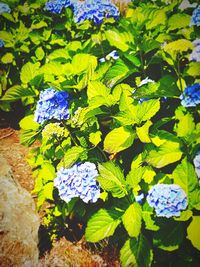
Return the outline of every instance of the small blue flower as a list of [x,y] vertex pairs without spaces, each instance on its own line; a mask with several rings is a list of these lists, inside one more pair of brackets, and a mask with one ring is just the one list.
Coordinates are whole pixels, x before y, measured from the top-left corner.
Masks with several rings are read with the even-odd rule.
[[199,179],[200,179],[200,150],[199,150],[196,155],[194,159],[193,160],[193,161],[195,168],[196,173]]
[[200,26],[200,6],[199,6],[193,11],[190,23],[190,26],[197,25],[195,26]]
[[38,102],[36,108],[34,116],[34,120],[39,123],[43,123],[47,120],[54,119],[61,120],[65,120],[69,119],[70,115],[70,113],[68,107],[69,102],[70,98],[68,93],[63,91],[62,92],[54,90],[55,89],[49,88],[40,93],[40,97]]
[[200,85],[199,83],[195,83],[194,85],[187,87],[183,93],[183,94],[180,95],[181,103],[184,107],[194,107],[200,103]]
[[4,42],[1,38],[0,41],[0,48],[4,46]]
[[50,12],[55,14],[59,14],[61,13],[63,8],[66,7],[64,8],[71,6],[71,1],[69,0],[52,0],[48,1],[45,5],[45,8],[44,9]]
[[8,5],[4,3],[0,2],[0,15],[3,13],[10,13],[11,11],[10,7]]
[[100,187],[97,182],[95,178],[96,177],[98,176],[98,172],[94,163],[86,162],[81,164],[76,164],[70,168],[68,169],[61,168],[57,173],[57,176],[54,181],[54,185],[58,188],[60,198],[66,202],[68,203],[71,199],[75,197],[79,197],[86,203],[90,202],[89,201],[93,203],[97,201],[100,196]]
[[112,51],[104,57],[99,59],[100,62],[102,63],[106,61],[107,60],[114,59],[112,60],[116,60],[120,57],[119,56],[116,50],[114,50]]
[[73,2],[74,18],[75,22],[78,23],[84,22],[86,20],[93,20],[95,24],[101,24],[104,18],[115,17],[113,18],[118,18],[119,16],[119,11],[117,7],[109,0],[102,0],[104,1],[96,0],[84,0],[86,1],[81,1]]
[[164,217],[169,218],[173,216],[180,216],[182,210],[185,210],[188,204],[187,197],[185,192],[179,185],[173,184],[158,184],[156,185],[155,185],[150,189],[148,193],[147,200],[148,204],[152,207],[155,208],[156,215],[159,217]]
[[155,83],[155,81],[151,79],[150,80],[147,76],[146,78],[142,80],[138,86],[139,87],[149,83]]
[[193,44],[195,48],[193,50],[189,57],[190,62],[191,61],[200,62],[200,39],[197,39],[193,41]]
[[136,196],[135,197],[135,201],[141,204],[142,204],[142,200],[144,199],[144,194],[142,193]]

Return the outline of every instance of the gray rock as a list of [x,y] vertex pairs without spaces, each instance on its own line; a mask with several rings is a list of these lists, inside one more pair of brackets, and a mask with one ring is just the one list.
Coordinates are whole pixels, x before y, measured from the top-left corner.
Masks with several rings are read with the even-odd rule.
[[39,217],[35,209],[35,205],[33,200],[29,192],[22,188],[18,182],[14,178],[10,167],[5,159],[0,156],[0,267],[37,267],[40,265],[38,259],[39,254],[37,246],[38,242],[38,231],[40,222]]

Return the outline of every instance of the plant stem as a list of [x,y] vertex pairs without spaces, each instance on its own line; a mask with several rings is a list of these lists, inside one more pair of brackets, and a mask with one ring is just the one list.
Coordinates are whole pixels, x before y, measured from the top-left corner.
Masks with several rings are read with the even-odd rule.
[[69,133],[69,135],[71,139],[75,145],[75,146],[79,146],[77,142],[73,136],[70,130],[66,124],[62,121],[62,123],[65,128]]

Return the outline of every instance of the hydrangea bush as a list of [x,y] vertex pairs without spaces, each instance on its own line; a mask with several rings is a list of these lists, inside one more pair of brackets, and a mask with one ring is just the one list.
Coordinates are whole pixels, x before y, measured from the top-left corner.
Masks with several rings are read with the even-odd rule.
[[41,145],[34,148],[28,160],[33,169],[35,180],[34,192],[38,197],[37,205],[40,210],[45,202],[49,203],[44,221],[47,227],[53,227],[52,238],[58,234],[60,225],[67,230],[68,221],[74,218],[80,222],[85,232],[85,239],[89,242],[98,242],[106,238],[119,249],[121,266],[198,266],[199,261],[200,239],[199,225],[200,221],[199,145],[200,137],[199,108],[200,98],[199,25],[199,7],[197,2],[177,0],[171,1],[158,0],[110,1],[74,1],[44,0],[28,1],[8,0],[0,4],[1,28],[0,32],[1,74],[1,91],[0,107],[5,111],[12,110],[12,102],[21,101],[26,115],[20,122],[22,144],[31,145],[37,140]]

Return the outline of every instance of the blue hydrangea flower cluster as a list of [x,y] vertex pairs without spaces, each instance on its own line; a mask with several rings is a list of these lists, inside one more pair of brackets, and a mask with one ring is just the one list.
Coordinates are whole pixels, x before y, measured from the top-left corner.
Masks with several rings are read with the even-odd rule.
[[148,193],[147,200],[148,204],[152,207],[155,208],[156,215],[159,217],[164,217],[169,218],[173,216],[180,216],[181,211],[186,209],[186,208],[188,204],[187,197],[185,192],[179,185],[173,184],[159,184],[155,185],[150,189]]
[[200,26],[200,5],[193,11],[190,23],[190,26],[197,25],[195,26]]
[[193,44],[195,48],[193,50],[189,57],[190,61],[200,62],[200,39],[197,39],[193,41]]
[[46,121],[51,119],[64,120],[69,119],[70,115],[69,109],[68,108],[70,97],[68,93],[63,91],[61,92],[51,88],[47,88],[49,89],[46,89],[40,93],[39,101],[37,103],[34,118],[35,121],[41,124]]
[[200,85],[199,83],[195,83],[194,85],[188,87],[184,90],[183,94],[180,95],[181,103],[184,107],[194,107],[200,103]]
[[73,2],[74,15],[74,19],[76,23],[80,23],[85,21],[86,20],[93,20],[95,24],[101,24],[104,18],[110,18],[108,17],[118,18],[119,16],[119,11],[117,7],[109,0],[84,0],[86,1],[81,1]]
[[194,159],[193,160],[193,161],[195,168],[196,173],[199,179],[200,179],[200,150],[199,150],[196,155]]
[[48,1],[45,5],[45,8],[44,9],[50,12],[55,14],[59,14],[61,13],[63,8],[66,7],[64,8],[71,6],[71,1],[69,0],[52,0]]
[[86,203],[90,202],[89,201],[93,203],[97,201],[100,196],[100,187],[97,182],[95,178],[96,177],[98,176],[98,172],[94,163],[86,162],[81,164],[77,164],[68,169],[61,168],[57,173],[57,176],[54,181],[54,185],[58,188],[60,198],[66,202],[68,203],[71,199],[75,197],[79,197]]
[[3,13],[10,13],[11,11],[10,7],[8,5],[4,3],[0,2],[0,15]]
[[0,41],[0,48],[4,46],[4,42],[1,38]]

